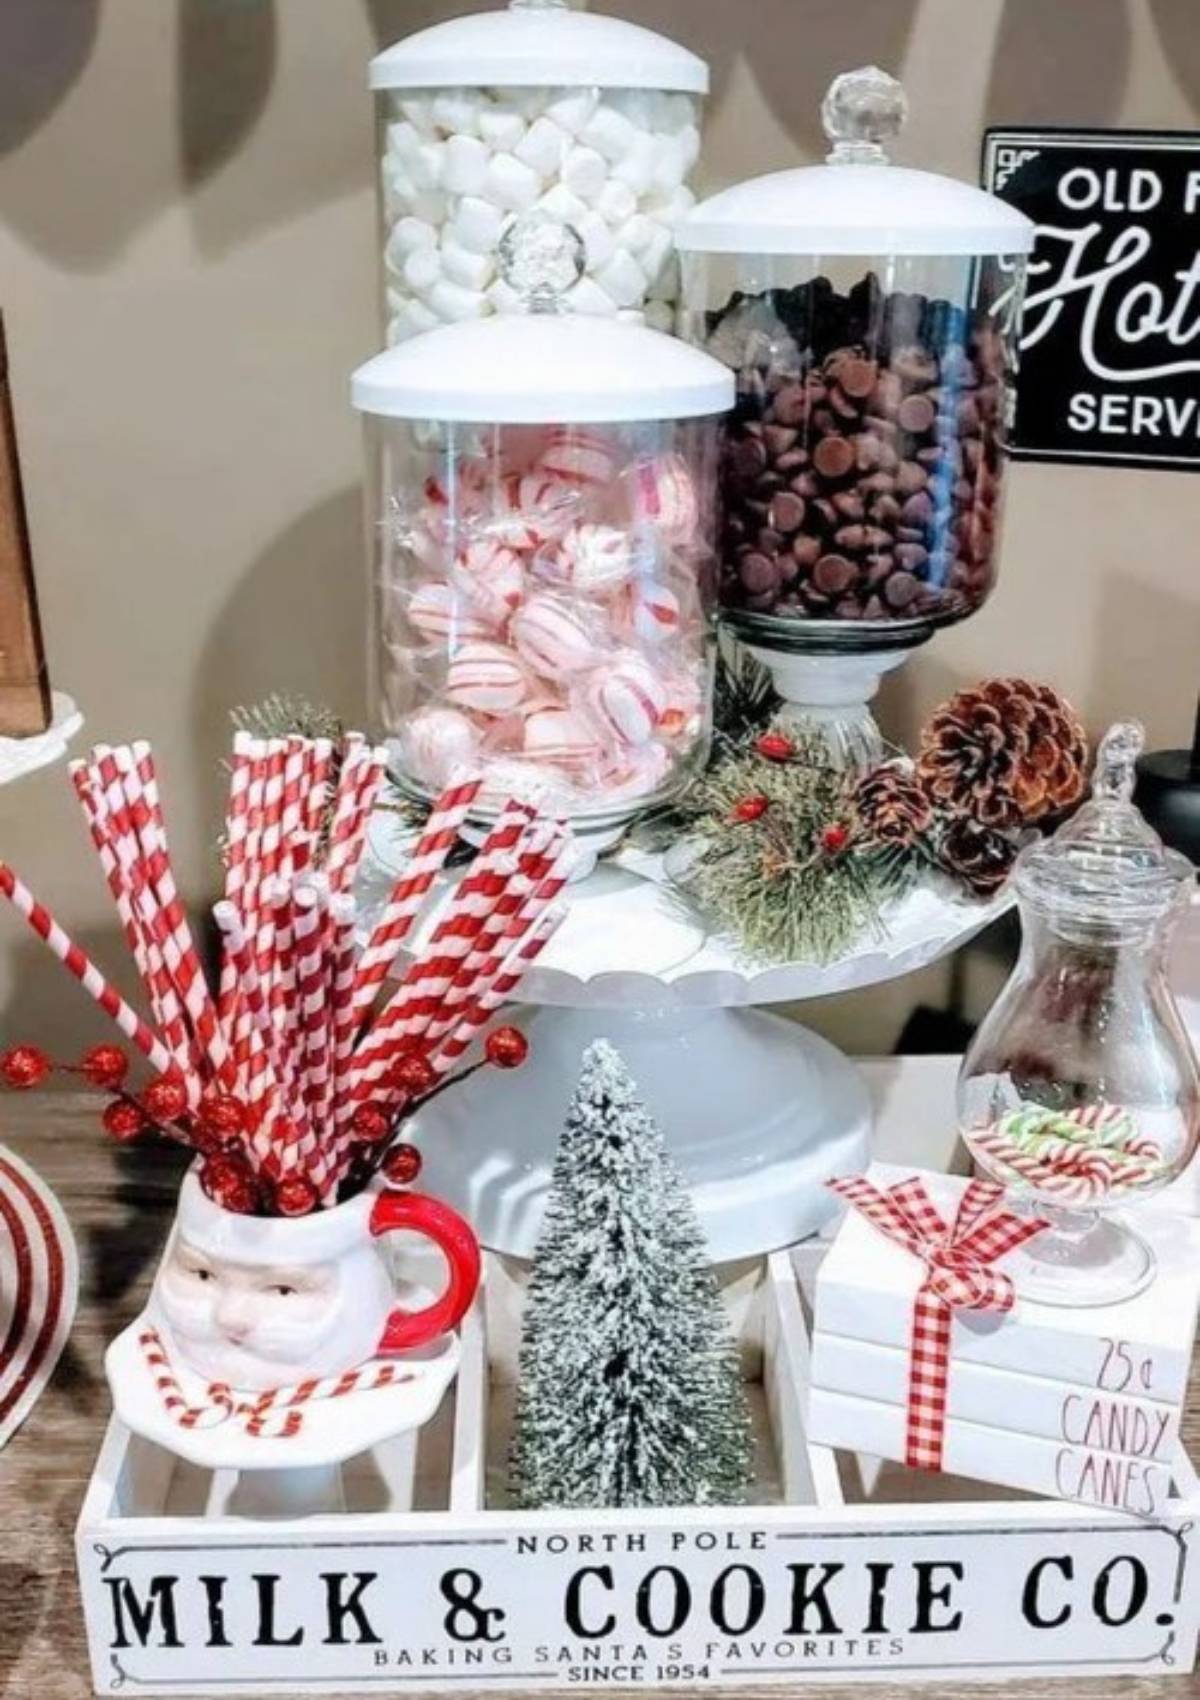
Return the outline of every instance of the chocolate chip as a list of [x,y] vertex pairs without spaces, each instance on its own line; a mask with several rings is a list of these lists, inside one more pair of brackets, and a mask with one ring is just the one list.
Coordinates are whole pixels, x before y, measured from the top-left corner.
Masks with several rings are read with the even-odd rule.
[[818,590],[830,596],[842,595],[857,579],[857,570],[852,562],[838,554],[825,554],[817,563],[813,573],[813,580]]
[[845,361],[839,366],[837,376],[839,385],[846,395],[857,400],[863,400],[871,395],[875,388],[879,368],[874,361],[861,358],[852,358]]
[[934,511],[933,504],[928,494],[922,490],[908,498],[902,507],[902,517],[906,525],[914,527],[925,527],[932,521]]
[[763,439],[771,459],[776,462],[793,448],[798,441],[799,433],[796,428],[779,424],[768,424],[763,427]]
[[888,605],[894,609],[899,610],[908,607],[920,590],[919,581],[910,573],[903,571],[897,571],[890,576],[883,586],[883,596]]
[[806,420],[809,409],[809,399],[805,386],[798,384],[788,384],[779,390],[774,399],[773,408],[775,422],[788,427],[799,426]]
[[773,560],[758,552],[753,552],[743,557],[738,568],[739,577],[746,591],[753,595],[765,594],[773,591],[777,588],[779,576],[777,568]]
[[784,545],[784,538],[778,530],[771,526],[766,526],[760,530],[757,540],[759,552],[772,557],[776,556]]
[[829,392],[829,405],[832,411],[843,420],[852,421],[857,420],[860,410],[855,401],[844,393],[839,385],[834,385]]
[[906,497],[924,489],[928,482],[928,474],[924,467],[913,461],[903,461],[897,469],[895,476],[896,488]]
[[834,494],[832,498],[833,505],[838,514],[844,519],[851,522],[861,522],[865,516],[865,506],[862,496],[852,489]]
[[732,469],[738,477],[752,480],[765,469],[767,462],[767,452],[762,442],[753,437],[746,437],[732,444],[729,453],[729,458]]
[[867,544],[866,527],[853,524],[841,527],[834,533],[834,541],[839,548],[854,553],[860,552],[866,548]]
[[818,443],[813,451],[813,465],[822,476],[832,479],[839,479],[850,473],[855,461],[855,451],[848,439],[835,435],[827,435]]
[[804,522],[805,512],[805,502],[800,496],[789,490],[785,490],[776,495],[771,505],[771,523],[776,530],[782,533],[789,534],[798,530]]
[[821,545],[818,538],[805,534],[796,536],[792,543],[792,554],[801,570],[808,571],[814,567],[821,554]]
[[834,606],[834,614],[838,617],[844,619],[857,619],[862,617],[862,608],[859,602],[851,597],[840,599]]
[[927,565],[929,557],[928,550],[920,544],[910,543],[901,543],[896,546],[895,556],[897,564],[908,573],[919,575]]
[[914,435],[923,435],[933,428],[937,415],[936,408],[929,396],[922,394],[909,395],[901,404],[898,414],[898,422],[903,430]]

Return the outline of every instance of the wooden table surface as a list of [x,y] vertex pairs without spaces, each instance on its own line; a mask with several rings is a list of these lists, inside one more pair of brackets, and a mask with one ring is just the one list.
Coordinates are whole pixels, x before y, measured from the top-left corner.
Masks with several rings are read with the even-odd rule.
[[[114,1147],[99,1131],[95,1101],[68,1095],[5,1099],[0,1137],[33,1163],[59,1196],[77,1232],[82,1268],[81,1303],[73,1334],[52,1384],[28,1421],[0,1457],[0,1695],[6,1700],[81,1700],[91,1692],[73,1556],[73,1528],[110,1407],[101,1364],[106,1343],[140,1311],[169,1222],[185,1155],[170,1149]],[[1098,1678],[1050,1685],[1065,1700],[1098,1700],[1103,1695],[1132,1700],[1189,1700],[1200,1695],[1200,1676],[1165,1679]],[[928,1700],[1045,1695],[1045,1682],[970,1686],[871,1683],[868,1693],[900,1700],[919,1692]],[[1185,1430],[1195,1457],[1200,1451],[1200,1378],[1195,1377]],[[817,1683],[802,1690],[812,1700],[845,1693],[848,1684]],[[777,1697],[783,1688],[738,1689],[742,1696]]]

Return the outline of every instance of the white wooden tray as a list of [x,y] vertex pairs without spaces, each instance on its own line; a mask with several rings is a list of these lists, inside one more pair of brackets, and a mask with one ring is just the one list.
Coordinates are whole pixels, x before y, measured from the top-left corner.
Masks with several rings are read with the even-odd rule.
[[326,1511],[264,1517],[254,1481],[200,1471],[111,1423],[78,1524],[78,1561],[97,1694],[387,1693],[414,1689],[720,1685],[848,1679],[964,1680],[1111,1674],[1186,1676],[1194,1664],[1200,1604],[1195,1532],[1200,1515],[1200,1485],[1187,1458],[1177,1456],[1170,1513],[1153,1522],[882,1466],[806,1443],[803,1415],[809,1341],[796,1265],[814,1253],[775,1253],[761,1265],[743,1336],[760,1431],[754,1503],[735,1509],[523,1514],[503,1507],[503,1480],[511,1390],[479,1306],[465,1324],[459,1381],[438,1419],[417,1435],[367,1454],[321,1485]]

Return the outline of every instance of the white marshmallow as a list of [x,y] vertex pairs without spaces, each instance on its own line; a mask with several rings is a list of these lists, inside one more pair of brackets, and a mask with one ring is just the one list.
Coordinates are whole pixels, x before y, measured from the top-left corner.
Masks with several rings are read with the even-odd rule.
[[636,308],[622,308],[617,312],[617,317],[620,322],[641,325],[645,325],[645,314],[643,310]]
[[419,190],[435,190],[441,187],[445,153],[445,144],[440,142],[426,142],[421,145],[418,161],[414,162],[411,167],[414,180]]
[[479,120],[484,104],[484,98],[481,92],[466,89],[441,91],[432,101],[431,114],[434,122],[450,135],[475,136],[479,133]]
[[570,142],[567,133],[546,116],[536,118],[513,151],[515,156],[536,171],[544,180],[554,176],[559,170]]
[[672,306],[665,302],[648,302],[644,312],[644,322],[648,327],[657,331],[672,334],[675,330],[675,312]]
[[562,163],[561,174],[563,184],[583,200],[590,203],[595,201],[606,185],[608,178],[608,167],[602,155],[594,149],[586,146],[575,146],[568,151]]
[[388,153],[411,169],[420,156],[420,150],[424,142],[424,138],[413,123],[406,118],[388,123],[386,129],[386,145]]
[[454,239],[459,246],[467,250],[482,254],[494,252],[502,234],[505,222],[505,214],[490,202],[479,197],[467,196],[460,203],[452,225]]
[[655,138],[645,132],[638,132],[631,147],[615,166],[613,174],[615,180],[627,184],[637,195],[646,192],[652,185],[658,154]]
[[392,228],[385,249],[385,259],[391,269],[399,271],[408,255],[419,249],[437,247],[437,234],[434,226],[426,221],[408,216],[399,219]]
[[622,247],[635,256],[642,255],[654,240],[658,226],[650,219],[641,213],[636,213],[615,230],[614,239],[617,246]]
[[388,342],[394,344],[410,337],[438,327],[443,321],[421,301],[413,298],[399,308],[388,324]]
[[397,109],[408,122],[423,135],[431,135],[434,129],[433,106],[433,98],[427,95],[412,94],[401,97],[397,103]]
[[635,125],[611,105],[605,103],[600,105],[580,133],[581,139],[589,145],[595,147],[605,158],[614,163],[623,158],[634,144],[639,133]]
[[485,142],[466,134],[457,134],[450,137],[445,144],[445,155],[442,173],[442,186],[451,193],[473,196],[483,189],[490,155]]
[[659,223],[651,221],[651,237],[638,256],[639,265],[644,269],[653,286],[661,279],[673,252],[674,243],[671,231]]
[[418,217],[439,227],[445,222],[449,211],[447,197],[439,191],[430,189],[415,192],[408,205],[408,210],[412,216]]
[[617,313],[616,303],[590,276],[584,276],[566,294],[564,298],[570,310],[577,313],[611,317]]
[[447,279],[441,279],[428,292],[428,304],[444,321],[454,322],[484,316],[487,307],[486,298],[482,292],[468,289]]
[[528,120],[532,120],[543,112],[549,100],[549,91],[541,87],[534,86],[529,88],[513,87],[507,91],[507,97],[521,114]]
[[595,274],[595,282],[618,307],[633,307],[642,301],[646,286],[646,278],[633,256],[619,247],[607,264]]
[[483,291],[492,280],[495,270],[495,259],[489,254],[473,253],[447,238],[441,247],[441,264],[444,275],[452,281],[470,290]]
[[669,196],[682,184],[687,170],[681,145],[675,138],[661,138],[655,152],[655,158],[652,176],[652,187],[656,193]]
[[698,127],[693,121],[680,134],[679,142],[685,175],[694,167],[699,158],[701,150],[701,135]]
[[578,228],[588,213],[587,205],[562,183],[558,182],[541,196],[538,206],[558,219]]
[[632,189],[625,183],[615,180],[610,180],[596,200],[596,208],[609,223],[615,226],[623,225],[637,210],[637,198]]
[[584,243],[588,269],[595,270],[603,266],[612,255],[615,245],[613,234],[608,224],[596,211],[588,210],[577,221],[575,227]]
[[480,136],[494,150],[511,150],[519,143],[526,130],[526,122],[519,112],[504,104],[482,109],[478,117],[478,128]]
[[693,98],[681,93],[672,93],[666,97],[664,105],[664,128],[677,133],[691,126],[695,127],[696,113],[696,106]]
[[515,211],[523,211],[533,206],[539,196],[541,185],[538,175],[533,169],[510,153],[501,152],[494,155],[488,164],[483,195],[499,207]]
[[550,103],[546,110],[546,116],[571,135],[578,135],[592,117],[599,103],[599,93],[593,89],[581,89],[568,92]]
[[411,251],[404,264],[403,273],[405,281],[415,293],[424,294],[429,291],[442,275],[441,260],[436,248],[422,247]]

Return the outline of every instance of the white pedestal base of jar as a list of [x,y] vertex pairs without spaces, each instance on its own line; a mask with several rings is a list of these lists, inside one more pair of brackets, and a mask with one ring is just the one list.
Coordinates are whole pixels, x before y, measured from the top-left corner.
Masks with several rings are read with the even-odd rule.
[[532,1038],[531,1059],[517,1075],[485,1069],[416,1118],[410,1135],[425,1156],[421,1184],[467,1215],[487,1248],[519,1257],[531,1257],[537,1239],[559,1131],[577,1080],[582,1052],[596,1038],[610,1039],[628,1064],[648,1108],[665,1130],[703,1224],[714,1261],[724,1262],[794,1243],[819,1229],[836,1208],[824,1185],[829,1176],[859,1172],[870,1159],[871,1112],[867,1091],[856,1069],[833,1045],[792,1022],[752,1009],[572,1009],[523,1007],[514,1019]]
[[884,741],[870,706],[884,676],[906,662],[911,651],[907,648],[862,652],[826,653],[795,653],[761,646],[743,637],[742,642],[756,660],[770,670],[775,688],[783,701],[778,721],[797,730],[811,728],[823,733],[836,760],[844,767],[865,767],[882,760],[885,754]]

